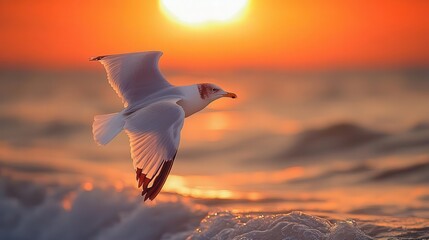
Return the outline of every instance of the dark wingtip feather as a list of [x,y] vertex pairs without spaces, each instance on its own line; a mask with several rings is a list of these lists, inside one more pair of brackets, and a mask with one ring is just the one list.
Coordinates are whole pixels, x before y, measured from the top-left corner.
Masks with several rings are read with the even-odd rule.
[[145,178],[145,174],[144,174],[140,176],[138,180],[138,188],[139,188],[143,185]]
[[136,174],[136,180],[140,180],[139,179],[142,173],[142,169],[138,168],[137,167]]
[[102,59],[108,55],[104,55],[102,56],[93,57],[89,58],[89,61],[98,61]]
[[[148,200],[146,199],[154,200],[156,197],[160,192],[165,183],[168,176],[170,172],[177,153],[178,152],[176,152],[172,159],[168,161],[164,161],[160,167],[159,172],[154,179],[154,181],[151,187],[148,187],[148,186],[152,179],[148,178],[147,179],[145,174],[141,174],[139,177],[139,186],[143,185],[142,190],[143,188],[141,195],[144,196],[144,201]],[[140,184],[140,181],[144,182]]]
[[148,194],[149,199],[154,200],[156,197],[160,192],[165,183],[168,176],[170,172],[176,156],[177,152],[176,152],[172,159],[169,161],[165,161],[162,166],[160,173],[156,176],[154,182],[152,186],[148,191],[147,196]]

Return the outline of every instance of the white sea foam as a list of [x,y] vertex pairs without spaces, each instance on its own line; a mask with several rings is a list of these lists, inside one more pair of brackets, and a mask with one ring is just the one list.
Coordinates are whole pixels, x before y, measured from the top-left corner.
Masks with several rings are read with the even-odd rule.
[[0,176],[0,239],[30,239],[35,240],[60,239],[153,239],[172,240],[229,239],[239,240],[252,239],[316,240],[355,239],[387,238],[400,239],[428,239],[428,221],[420,218],[394,218],[385,216],[379,219],[369,221],[356,218],[356,222],[349,220],[334,220],[330,217],[320,217],[297,211],[283,214],[261,213],[239,213],[227,211],[215,212],[208,214],[209,207],[195,203],[193,200],[176,195],[166,194],[161,194],[157,200],[148,204],[144,204],[139,195],[134,195],[135,189],[125,189],[121,192],[116,191],[112,188],[101,188],[95,187],[90,191],[85,191],[78,187],[55,185],[48,186],[27,181],[18,181]]
[[372,239],[359,229],[353,221],[341,221],[333,223],[325,219],[300,212],[292,212],[288,214],[274,215],[250,215],[234,214],[229,212],[214,213],[209,215],[202,221],[200,225],[188,239],[191,240],[216,239],[223,240],[229,239],[233,240],[262,239],[300,240],[304,239],[309,240],[337,240],[351,239],[362,240]]

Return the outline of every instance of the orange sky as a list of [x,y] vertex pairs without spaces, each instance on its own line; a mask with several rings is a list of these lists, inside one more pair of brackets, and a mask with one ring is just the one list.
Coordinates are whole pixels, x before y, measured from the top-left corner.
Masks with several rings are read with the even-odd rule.
[[38,0],[0,1],[0,63],[7,67],[80,68],[96,67],[86,60],[91,56],[102,54],[150,50],[161,50],[165,53],[162,61],[163,67],[177,69],[230,69],[239,68],[312,69],[429,67],[429,1],[417,0],[386,0],[338,1],[316,0],[293,1],[279,0],[264,1],[251,0],[243,18],[235,22],[195,27],[185,26],[168,18],[160,9],[157,1],[140,0],[136,1],[56,1]]

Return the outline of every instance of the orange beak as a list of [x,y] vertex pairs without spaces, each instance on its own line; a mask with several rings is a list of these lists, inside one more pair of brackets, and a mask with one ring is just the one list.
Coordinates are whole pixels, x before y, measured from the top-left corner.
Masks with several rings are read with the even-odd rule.
[[235,93],[227,92],[227,93],[222,96],[225,97],[229,97],[235,99],[233,98],[237,98],[237,95]]

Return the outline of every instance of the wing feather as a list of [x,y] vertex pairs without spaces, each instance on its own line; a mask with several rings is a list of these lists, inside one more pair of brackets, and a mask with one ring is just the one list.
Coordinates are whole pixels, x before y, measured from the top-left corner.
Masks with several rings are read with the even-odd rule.
[[150,105],[135,112],[127,118],[125,125],[125,129],[130,139],[131,155],[136,173],[136,179],[140,188],[142,185],[142,194],[145,200],[149,199],[153,200],[159,193],[165,182],[172,167],[173,162],[175,158],[180,140],[180,132],[183,125],[185,114],[181,106],[177,105],[177,99],[173,100],[158,102]]
[[98,61],[104,65],[109,83],[123,101],[125,107],[126,107],[142,100],[151,94],[158,91],[171,86],[171,84],[167,82],[160,72],[158,66],[159,59],[162,55],[162,52],[156,51],[152,51],[148,52],[144,52],[121,54],[100,56],[91,58],[90,61]]

